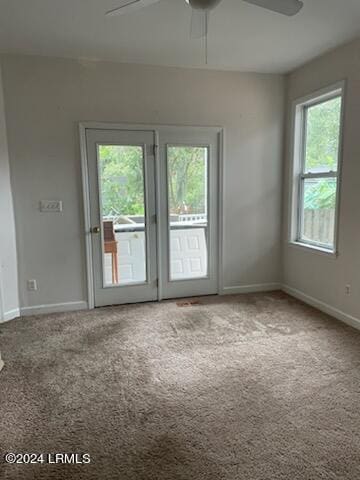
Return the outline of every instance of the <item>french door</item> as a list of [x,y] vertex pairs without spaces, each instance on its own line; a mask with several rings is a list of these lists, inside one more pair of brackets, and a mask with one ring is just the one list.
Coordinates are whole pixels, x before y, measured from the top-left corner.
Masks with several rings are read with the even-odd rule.
[[164,127],[154,130],[134,130],[84,127],[83,133],[86,149],[84,153],[86,201],[88,205],[88,272],[95,306],[148,301],[169,298],[213,294],[218,292],[218,248],[219,130],[207,128]]
[[161,257],[160,261],[159,282],[162,298],[174,298],[218,293],[218,178],[218,133],[209,129],[183,128],[162,128],[159,137],[159,158],[160,162],[159,183],[159,209]]

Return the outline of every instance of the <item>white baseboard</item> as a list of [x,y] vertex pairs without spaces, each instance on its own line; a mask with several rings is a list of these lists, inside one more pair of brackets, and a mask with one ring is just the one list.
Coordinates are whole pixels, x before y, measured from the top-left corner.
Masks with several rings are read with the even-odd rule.
[[20,310],[21,309],[17,308],[4,313],[2,319],[0,319],[0,323],[6,322],[11,320],[15,318],[20,316]]
[[[219,293],[221,295],[264,292],[278,290],[282,290],[286,293],[310,305],[359,330],[360,330],[360,319],[350,315],[328,304],[306,294],[301,291],[287,285],[279,283],[267,283],[259,284],[224,287]],[[6,312],[3,319],[0,322],[8,321],[21,315],[25,316],[43,314],[83,310],[88,309],[88,305],[86,301],[79,301],[75,302],[71,302],[24,307]]]
[[88,309],[87,301],[78,301],[76,302],[70,302],[54,304],[50,304],[40,305],[25,307],[21,307],[20,312],[21,316],[28,316],[33,315],[55,313],[81,310]]
[[282,290],[286,293],[298,299],[339,320],[359,330],[360,330],[360,319],[352,316],[326,303],[316,299],[296,289],[286,285],[282,285]]
[[239,286],[226,286],[218,293],[221,295],[248,293],[264,292],[277,290],[281,290],[282,286],[280,283],[266,283],[262,284],[245,285]]

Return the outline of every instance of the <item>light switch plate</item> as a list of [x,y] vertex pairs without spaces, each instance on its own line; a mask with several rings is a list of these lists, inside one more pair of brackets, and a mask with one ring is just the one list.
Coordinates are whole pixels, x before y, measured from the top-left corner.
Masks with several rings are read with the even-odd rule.
[[62,201],[54,200],[41,200],[40,203],[40,211],[43,212],[62,212]]

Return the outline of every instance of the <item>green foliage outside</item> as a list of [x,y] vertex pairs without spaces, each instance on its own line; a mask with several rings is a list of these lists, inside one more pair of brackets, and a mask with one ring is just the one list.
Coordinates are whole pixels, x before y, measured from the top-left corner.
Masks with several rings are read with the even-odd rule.
[[101,179],[102,207],[104,216],[137,215],[144,215],[144,191],[143,168],[143,156],[142,147],[138,146],[124,146],[102,145],[99,148]]
[[[100,145],[99,151],[103,216],[111,216],[144,215],[144,190],[142,146],[126,146]],[[169,147],[168,152],[169,202],[170,212],[175,214],[188,213],[205,213],[205,168],[206,150],[202,147]]]
[[205,178],[206,156],[206,148],[202,147],[178,147],[172,146],[168,148],[168,189],[170,212],[174,214],[197,213],[201,214],[205,212]]
[[305,182],[304,191],[304,197],[305,209],[330,209],[335,208],[336,192],[336,180],[332,179],[322,179],[320,180],[309,180]]
[[[336,171],[337,169],[339,142],[339,136],[341,105],[341,98],[338,97],[307,109],[307,116],[305,168],[307,172]],[[304,209],[321,209],[334,208],[336,196],[336,182],[332,179],[323,179],[307,183],[304,190]]]

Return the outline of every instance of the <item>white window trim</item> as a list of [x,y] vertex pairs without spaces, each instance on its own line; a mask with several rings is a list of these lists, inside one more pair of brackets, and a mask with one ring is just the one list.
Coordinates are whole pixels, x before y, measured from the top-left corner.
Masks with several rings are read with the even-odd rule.
[[[343,80],[301,98],[296,99],[292,104],[292,117],[291,134],[292,138],[291,161],[289,189],[290,200],[288,241],[290,245],[299,247],[302,249],[328,255],[338,256],[340,199],[343,149],[344,116],[345,104],[345,94],[346,82]],[[340,131],[339,138],[338,166],[337,171],[334,175],[330,174],[303,174],[302,169],[304,141],[303,120],[304,107],[308,107],[331,99],[338,96],[341,97]],[[334,241],[333,248],[328,248],[321,244],[314,242],[306,242],[299,238],[301,216],[300,213],[300,195],[299,188],[300,184],[299,177],[300,175],[313,178],[317,176],[322,177],[329,175],[337,178],[336,206],[335,216]]]

